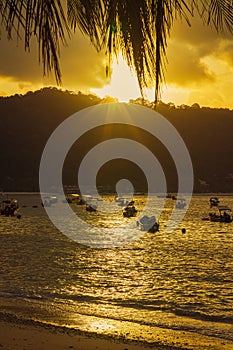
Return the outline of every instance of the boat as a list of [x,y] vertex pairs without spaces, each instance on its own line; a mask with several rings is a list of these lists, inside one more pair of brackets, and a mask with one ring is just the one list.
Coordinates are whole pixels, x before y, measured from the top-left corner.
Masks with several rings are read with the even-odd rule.
[[123,212],[123,216],[126,217],[132,217],[136,216],[137,212],[137,210],[134,205],[134,201],[132,201],[124,208]]
[[86,204],[86,211],[91,212],[96,212],[97,210],[97,205],[95,204]]
[[159,224],[156,220],[155,216],[150,216],[144,215],[144,216],[140,218],[137,222],[137,226],[139,227],[141,231],[146,231],[152,233],[157,232],[159,229]]
[[57,196],[53,195],[51,197],[50,195],[50,200],[51,204],[54,204],[58,202],[58,200]]
[[158,194],[157,197],[160,198],[168,198],[174,200],[178,199],[176,198],[178,197],[174,194],[169,193],[165,194]]
[[211,208],[214,207],[218,206],[220,202],[218,198],[219,197],[211,197],[210,200],[210,206]]
[[231,208],[230,208],[226,206],[218,206],[218,212],[210,212],[208,217],[203,218],[202,220],[214,222],[229,223],[230,223],[233,221],[232,212]]
[[186,202],[185,198],[177,198],[177,202],[175,208],[178,209],[184,209],[186,206],[187,205]]
[[52,205],[57,203],[58,201],[57,197],[55,196],[47,196],[43,198],[43,202],[41,204],[42,207],[50,207]]
[[115,201],[118,205],[119,206],[124,207],[128,205],[129,203],[128,199],[123,197],[117,197],[116,196]]
[[68,202],[70,204],[84,204],[84,200],[82,199],[78,193],[68,193],[66,196],[66,201],[63,202]]
[[97,199],[93,197],[90,195],[83,195],[81,199],[79,199],[83,201],[83,203],[81,203],[86,205],[86,211],[91,212],[96,212],[97,210],[98,205],[97,204]]
[[1,215],[9,216],[13,217],[14,216],[22,216],[19,213],[19,208],[18,201],[15,199],[5,199],[3,200],[2,200],[0,205],[1,207],[1,212],[0,210]]
[[51,204],[50,197],[45,197],[42,203],[41,204],[42,207],[50,207],[52,203]]

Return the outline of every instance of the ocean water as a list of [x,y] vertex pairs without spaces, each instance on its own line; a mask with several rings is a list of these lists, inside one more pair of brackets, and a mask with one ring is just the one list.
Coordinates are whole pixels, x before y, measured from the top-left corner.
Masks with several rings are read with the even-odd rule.
[[[175,202],[170,199],[166,200],[164,209],[160,216],[160,231],[152,234],[145,232],[136,240],[117,248],[93,248],[74,242],[60,232],[51,222],[41,204],[40,196],[36,194],[10,194],[19,200],[22,215],[21,219],[0,216],[0,297],[1,313],[27,320],[34,320],[43,323],[75,328],[84,331],[149,342],[157,341],[156,330],[191,334],[200,337],[208,336],[226,341],[233,341],[233,223],[213,223],[201,219],[209,214],[209,196],[193,196],[190,206],[181,224],[171,233],[166,232],[166,226]],[[103,217],[97,213],[87,213],[85,207],[72,204],[73,210],[89,222],[95,224],[112,227],[120,222],[132,219],[124,219],[121,212]],[[219,196],[221,204],[233,208],[233,196]],[[139,211],[143,208],[145,197],[135,196],[135,204]],[[181,230],[182,226],[187,229],[184,235]]]

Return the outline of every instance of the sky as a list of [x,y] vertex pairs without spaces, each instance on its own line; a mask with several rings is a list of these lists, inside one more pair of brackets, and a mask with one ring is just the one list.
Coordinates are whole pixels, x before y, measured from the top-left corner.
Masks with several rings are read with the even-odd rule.
[[[167,54],[168,60],[165,76],[166,81],[163,85],[161,98],[163,102],[171,102],[177,105],[185,104],[190,105],[198,103],[202,106],[229,108],[233,110],[233,95],[232,91],[233,71],[233,36],[229,33],[219,34],[212,28],[203,25],[202,21],[196,16],[192,21],[191,28],[184,22],[175,22],[168,44]],[[104,52],[98,53],[90,43],[88,38],[79,33],[75,33],[69,41],[67,47],[61,47],[62,89],[87,93],[94,93],[101,97],[108,96],[116,97],[121,101],[126,101],[140,97],[140,93],[136,77],[126,64],[121,57],[114,63],[111,77],[106,77],[106,58]],[[37,46],[32,43],[30,52],[25,52],[23,43],[15,39],[9,42],[2,31],[0,43],[0,95],[4,96],[16,94],[21,94],[39,89],[46,86],[55,86],[56,82],[52,75],[44,77],[42,65],[38,63]],[[146,90],[146,96],[149,100],[153,100],[154,88]]]

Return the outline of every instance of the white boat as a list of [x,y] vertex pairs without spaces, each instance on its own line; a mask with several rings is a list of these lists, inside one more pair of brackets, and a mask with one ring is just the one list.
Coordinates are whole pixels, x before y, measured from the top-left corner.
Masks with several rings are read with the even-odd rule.
[[45,197],[44,198],[42,204],[41,202],[42,207],[49,207],[53,204],[57,203],[58,201],[57,197],[55,196],[47,196]]
[[140,218],[137,222],[137,224],[141,231],[145,231],[153,233],[158,231],[159,229],[159,224],[156,220],[155,216],[150,216],[144,215],[144,216]]
[[121,197],[117,197],[116,196],[115,201],[119,206],[124,207],[128,205],[129,204],[129,200],[127,198]]
[[226,206],[218,206],[218,212],[210,212],[208,217],[203,218],[202,220],[207,221],[216,222],[227,223],[231,223],[233,220],[232,212],[231,208],[230,208]]
[[185,198],[177,198],[177,200],[175,208],[178,209],[184,209],[186,206],[187,205],[186,202]]
[[54,204],[58,202],[58,200],[56,196],[55,195],[51,195],[53,196],[50,196],[50,200],[51,204]]

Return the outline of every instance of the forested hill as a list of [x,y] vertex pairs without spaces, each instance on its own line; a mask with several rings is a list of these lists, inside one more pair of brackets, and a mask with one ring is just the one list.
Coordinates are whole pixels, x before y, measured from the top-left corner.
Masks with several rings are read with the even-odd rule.
[[[17,95],[0,98],[0,121],[1,135],[0,139],[1,151],[0,162],[1,166],[0,177],[0,187],[7,191],[39,191],[38,178],[40,158],[47,140],[56,127],[64,120],[77,111],[92,105],[105,102],[96,96],[92,95],[76,94],[66,91],[62,91],[55,88],[46,88],[35,92],[30,92],[25,95]],[[201,108],[196,104],[191,107],[183,106],[176,107],[171,104],[160,103],[157,110],[171,122],[176,128],[185,142],[190,154],[193,163],[195,179],[195,192],[233,192],[233,144],[232,140],[233,126],[233,110]],[[88,133],[75,143],[68,155],[64,167],[64,184],[76,184],[78,166],[84,155],[95,145],[107,138],[116,137],[131,137],[134,133],[129,129],[129,133],[116,126],[114,131],[106,126]],[[137,190],[145,190],[146,182],[140,170],[130,163],[126,166],[125,160],[109,162],[109,166],[105,165],[97,179],[97,185],[112,187],[121,178],[128,178],[134,182]],[[142,142],[152,150],[162,165],[167,179],[168,191],[176,193],[177,178],[172,160],[164,147],[156,141],[154,146],[150,135],[142,132],[137,142]]]

